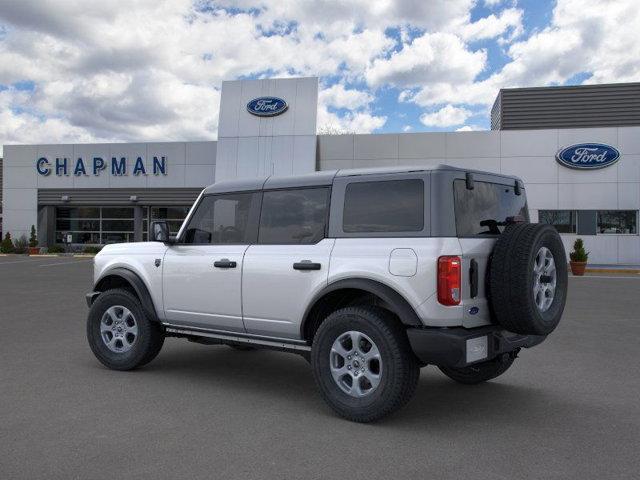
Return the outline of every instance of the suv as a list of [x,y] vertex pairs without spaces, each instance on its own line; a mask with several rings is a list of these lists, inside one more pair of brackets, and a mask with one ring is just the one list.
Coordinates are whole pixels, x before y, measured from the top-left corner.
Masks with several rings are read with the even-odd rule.
[[440,165],[430,168],[343,170],[292,177],[277,177],[219,182],[203,190],[175,237],[171,237],[166,223],[156,222],[151,226],[152,242],[107,245],[95,258],[93,291],[86,296],[90,310],[87,322],[87,339],[98,360],[111,369],[129,370],[149,363],[159,352],[166,337],[179,337],[203,344],[225,344],[238,349],[269,348],[301,354],[309,360],[321,395],[339,415],[358,422],[374,421],[400,408],[414,393],[421,368],[431,363],[456,382],[473,385],[499,376],[511,366],[521,349],[538,345],[558,324],[565,304],[567,287],[567,263],[562,242],[553,226],[529,223],[524,185],[519,178]]

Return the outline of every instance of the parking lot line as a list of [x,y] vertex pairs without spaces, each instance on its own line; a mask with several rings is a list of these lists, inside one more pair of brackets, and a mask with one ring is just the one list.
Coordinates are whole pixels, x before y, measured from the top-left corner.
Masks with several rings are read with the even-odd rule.
[[82,259],[84,260],[73,261],[69,261],[52,263],[39,265],[39,267],[46,267],[60,265],[66,265],[75,264],[88,263],[92,261],[90,260],[86,260]]
[[634,276],[628,276],[624,275],[616,276],[611,276],[591,275],[586,275],[582,276],[572,276],[568,277],[571,279],[584,278],[611,279],[629,279],[638,280],[640,279],[640,275]]
[[3,265],[15,264],[22,263],[31,263],[33,259],[33,261],[37,260],[41,260],[43,259],[29,258],[31,259],[24,260],[20,260],[4,262],[0,262],[0,266]]

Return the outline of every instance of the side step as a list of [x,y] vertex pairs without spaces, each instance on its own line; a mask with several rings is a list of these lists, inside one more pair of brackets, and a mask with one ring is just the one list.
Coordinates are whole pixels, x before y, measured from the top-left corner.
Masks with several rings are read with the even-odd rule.
[[211,330],[195,327],[174,325],[167,323],[163,323],[166,333],[170,336],[187,338],[193,341],[198,341],[198,339],[211,339],[215,341],[211,342],[199,342],[203,343],[239,344],[285,351],[289,351],[302,354],[307,354],[311,351],[311,347],[303,341],[298,341],[291,339],[285,339],[242,334],[234,332],[230,332]]

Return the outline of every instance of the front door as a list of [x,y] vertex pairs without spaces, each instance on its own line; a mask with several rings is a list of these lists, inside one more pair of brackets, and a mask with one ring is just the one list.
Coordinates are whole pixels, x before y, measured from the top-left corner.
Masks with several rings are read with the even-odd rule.
[[257,244],[250,246],[245,254],[242,281],[244,322],[248,333],[259,335],[289,338],[300,338],[300,323],[305,309],[315,294],[327,285],[330,257],[335,239],[325,239],[328,215],[329,187],[264,191],[258,239]]
[[164,257],[163,288],[165,315],[168,323],[237,332],[245,332],[242,318],[241,283],[244,255],[248,247],[255,239],[259,197],[252,193],[237,193],[206,196],[202,198],[176,244],[169,247]]

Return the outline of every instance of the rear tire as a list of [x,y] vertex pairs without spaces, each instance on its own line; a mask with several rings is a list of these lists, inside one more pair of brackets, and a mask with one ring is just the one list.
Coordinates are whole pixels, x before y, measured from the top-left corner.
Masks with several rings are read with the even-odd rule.
[[314,338],[311,355],[311,363],[315,379],[323,398],[337,414],[349,420],[362,423],[375,421],[399,409],[410,400],[416,388],[419,376],[419,369],[417,361],[411,350],[405,331],[394,316],[385,310],[375,307],[361,306],[344,308],[333,312],[320,326]]
[[515,360],[507,354],[492,360],[461,368],[439,367],[442,373],[453,380],[462,384],[471,385],[481,383],[495,378],[506,372]]
[[129,291],[122,289],[112,289],[100,294],[91,307],[87,320],[87,337],[89,345],[97,359],[108,368],[116,370],[131,370],[142,366],[148,363],[158,355],[164,343],[164,331],[161,325],[150,320],[139,300]]

